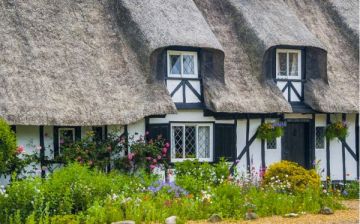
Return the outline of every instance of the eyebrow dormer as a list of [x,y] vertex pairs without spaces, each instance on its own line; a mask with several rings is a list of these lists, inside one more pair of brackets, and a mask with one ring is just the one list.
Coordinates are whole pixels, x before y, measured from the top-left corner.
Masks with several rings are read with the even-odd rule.
[[196,108],[202,106],[202,100],[201,81],[199,73],[198,51],[188,51],[168,50],[166,54],[167,60],[167,64],[166,85],[174,103],[175,103],[178,108]]

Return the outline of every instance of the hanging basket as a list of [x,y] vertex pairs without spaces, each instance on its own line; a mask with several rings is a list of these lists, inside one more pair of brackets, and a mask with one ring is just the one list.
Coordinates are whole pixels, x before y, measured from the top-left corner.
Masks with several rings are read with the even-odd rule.
[[335,138],[337,138],[340,140],[345,140],[348,134],[348,127],[346,123],[347,122],[338,121],[336,122],[331,124],[326,127],[325,135],[327,139],[331,140]]
[[284,128],[286,125],[286,123],[284,122],[273,123],[271,122],[265,122],[258,127],[257,132],[257,138],[264,140],[270,141],[282,136],[284,133]]

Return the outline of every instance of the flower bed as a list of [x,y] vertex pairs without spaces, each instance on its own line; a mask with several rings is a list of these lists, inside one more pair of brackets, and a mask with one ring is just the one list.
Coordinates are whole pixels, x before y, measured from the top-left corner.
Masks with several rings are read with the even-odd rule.
[[109,223],[122,220],[134,220],[138,222],[162,222],[169,216],[176,215],[181,221],[206,219],[213,214],[219,214],[224,218],[243,219],[247,211],[255,211],[259,216],[280,215],[292,212],[318,212],[323,205],[333,208],[339,208],[336,196],[322,193],[320,186],[316,189],[310,188],[306,189],[300,193],[292,191],[291,193],[277,190],[261,182],[254,182],[255,178],[248,176],[234,175],[230,177],[227,164],[223,161],[215,165],[195,161],[178,164],[176,168],[176,182],[166,183],[158,180],[156,176],[150,175],[145,171],[140,170],[132,174],[124,174],[117,171],[107,174],[80,164],[71,164],[56,171],[45,179],[33,178],[13,181],[7,188],[0,191],[0,223]]

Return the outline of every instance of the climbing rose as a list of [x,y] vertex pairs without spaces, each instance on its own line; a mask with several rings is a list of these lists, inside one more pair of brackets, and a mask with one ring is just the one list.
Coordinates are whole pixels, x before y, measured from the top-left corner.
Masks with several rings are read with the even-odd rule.
[[24,146],[20,145],[20,147],[19,145],[16,151],[17,154],[20,154],[24,152]]
[[162,149],[162,153],[165,154],[166,154],[168,149],[165,147]]
[[155,159],[153,159],[153,163],[155,163],[156,165],[157,161],[156,159]]
[[161,159],[161,155],[158,155],[157,158],[159,161]]
[[166,148],[169,148],[170,146],[169,142],[168,144],[167,142],[165,145]]
[[131,160],[133,159],[134,155],[134,153],[129,153],[128,155],[128,159]]
[[152,161],[152,157],[146,157],[146,160],[150,161],[151,159]]
[[153,170],[156,166],[152,164],[151,166],[150,164],[150,169]]

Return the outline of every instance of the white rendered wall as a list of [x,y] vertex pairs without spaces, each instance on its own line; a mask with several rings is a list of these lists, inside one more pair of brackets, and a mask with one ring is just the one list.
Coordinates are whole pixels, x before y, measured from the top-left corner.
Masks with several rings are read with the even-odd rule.
[[[330,176],[331,180],[341,180],[343,179],[343,175],[342,150],[342,145],[340,141],[336,138],[330,141]],[[341,121],[343,119],[342,118],[341,114],[332,114],[330,117],[331,122]]]
[[[319,166],[319,174],[321,175],[321,179],[324,180],[326,180],[327,169],[326,166],[326,137],[325,140],[325,144],[323,149],[319,149],[315,147],[315,158],[318,162]],[[316,114],[315,117],[315,127],[326,127],[326,114]],[[315,129],[313,135],[315,136]]]
[[133,136],[134,137],[134,141],[138,140],[140,137],[144,137],[145,133],[145,120],[143,119],[140,120],[134,123],[128,125],[128,133],[129,137]]
[[[346,142],[350,147],[355,154],[356,154],[356,135],[355,131],[356,123],[356,115],[354,114],[347,114],[346,119],[349,129],[349,134],[346,138]],[[346,149],[345,150],[345,158],[346,176],[346,180],[356,180],[357,170],[357,165],[356,161]]]
[[[237,151],[236,155],[238,156],[242,151],[246,145],[246,132],[247,120],[245,119],[241,119],[243,120],[237,120],[237,128],[236,132],[237,136]],[[247,169],[246,154],[246,152],[243,157],[238,161],[237,166],[239,173],[245,173]],[[250,138],[251,138],[250,134],[249,137]]]
[[[281,144],[281,137],[280,137],[276,139],[276,149],[268,149],[266,145],[266,140],[265,143],[265,163],[266,167],[267,167],[273,163],[281,161],[281,149],[282,151]],[[275,119],[265,119],[266,122],[276,122],[279,120]]]

